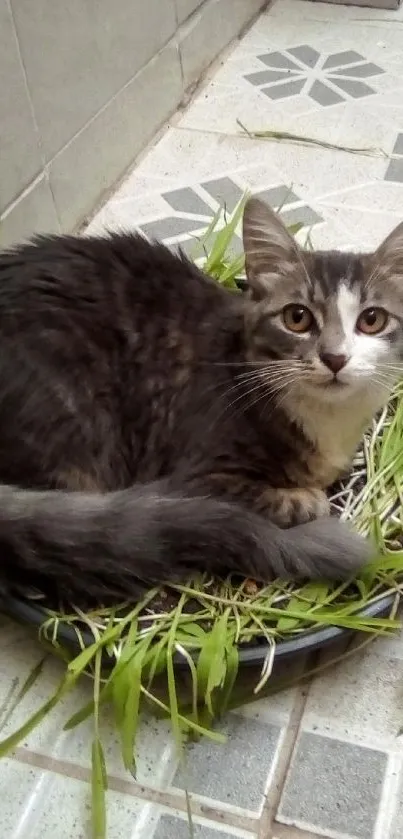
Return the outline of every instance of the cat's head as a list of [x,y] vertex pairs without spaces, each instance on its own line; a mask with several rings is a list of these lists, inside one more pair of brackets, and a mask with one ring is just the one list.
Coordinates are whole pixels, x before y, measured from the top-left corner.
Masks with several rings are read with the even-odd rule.
[[362,255],[337,251],[317,252],[302,249],[288,232],[278,215],[257,198],[251,198],[245,207],[243,229],[247,279],[252,301],[247,319],[249,354],[251,360],[265,362],[277,370],[276,376],[284,369],[284,383],[302,386],[316,397],[331,400],[343,398],[369,386],[385,390],[385,401],[391,388],[403,372],[403,224],[399,225],[373,253]]

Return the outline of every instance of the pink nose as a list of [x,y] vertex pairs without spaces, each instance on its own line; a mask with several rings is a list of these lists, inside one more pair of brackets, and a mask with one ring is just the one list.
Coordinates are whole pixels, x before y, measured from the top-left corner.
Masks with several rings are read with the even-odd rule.
[[321,361],[336,375],[346,364],[348,360],[347,356],[342,354],[322,353],[320,356]]

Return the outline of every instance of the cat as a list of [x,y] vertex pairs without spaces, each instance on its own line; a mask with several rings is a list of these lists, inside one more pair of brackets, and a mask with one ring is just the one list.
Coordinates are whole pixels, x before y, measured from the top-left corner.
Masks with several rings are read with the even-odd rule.
[[256,197],[246,203],[243,222],[247,291],[240,294],[222,287],[183,256],[133,233],[112,233],[103,237],[43,236],[2,253],[0,261],[0,578],[5,593],[25,583],[38,585],[47,596],[73,602],[136,599],[151,583],[182,579],[199,570],[223,576],[231,572],[265,582],[277,577],[347,579],[371,558],[374,547],[330,514],[326,489],[348,468],[368,423],[388,399],[401,371],[403,351],[403,224],[373,253],[313,252],[300,248],[277,214]]

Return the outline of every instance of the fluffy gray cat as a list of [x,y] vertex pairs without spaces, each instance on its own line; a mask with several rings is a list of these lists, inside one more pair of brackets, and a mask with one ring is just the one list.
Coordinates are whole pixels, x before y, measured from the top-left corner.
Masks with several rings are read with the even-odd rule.
[[219,286],[184,258],[132,234],[112,234],[103,238],[42,237],[0,255],[0,578],[6,589],[33,582],[50,597],[78,602],[134,598],[151,582],[180,579],[197,570],[223,575],[230,571],[265,581],[275,578],[343,578],[357,571],[371,555],[371,546],[330,515],[326,490],[349,466],[370,419],[385,404],[403,366],[403,226],[399,226],[373,254],[302,251],[276,214],[255,198],[245,207],[244,232],[248,293],[236,294]]

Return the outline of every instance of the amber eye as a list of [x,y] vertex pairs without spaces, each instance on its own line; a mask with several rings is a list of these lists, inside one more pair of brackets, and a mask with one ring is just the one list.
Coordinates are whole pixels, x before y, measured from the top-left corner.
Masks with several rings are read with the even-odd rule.
[[296,304],[290,304],[285,307],[282,312],[283,322],[287,329],[295,333],[307,333],[312,327],[314,320],[313,316],[310,310],[304,306]]
[[360,332],[365,334],[374,335],[383,331],[387,324],[389,319],[388,313],[382,308],[376,307],[372,307],[363,311],[359,317],[356,324],[356,329]]

